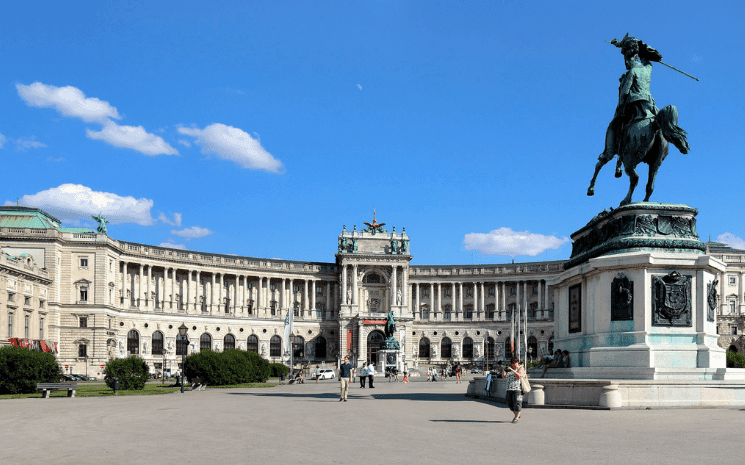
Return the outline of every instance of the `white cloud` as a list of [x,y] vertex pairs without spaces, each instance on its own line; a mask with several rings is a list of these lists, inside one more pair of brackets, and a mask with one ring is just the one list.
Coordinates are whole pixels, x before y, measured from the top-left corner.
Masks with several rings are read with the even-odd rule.
[[276,159],[263,148],[258,140],[253,138],[241,129],[218,123],[214,123],[202,129],[182,127],[178,129],[179,133],[197,138],[195,144],[200,145],[203,153],[213,153],[222,158],[236,163],[244,168],[264,170],[278,174],[284,170],[282,163]]
[[357,86],[357,88],[361,91],[362,89],[362,85],[360,84],[355,85]]
[[46,161],[55,162],[60,162],[65,161],[65,158],[63,157],[56,157],[58,158],[51,157],[47,157]]
[[169,218],[165,213],[159,211],[158,220],[166,224],[173,226],[181,226],[182,222],[182,213],[173,213],[173,219]]
[[165,242],[159,244],[159,247],[163,247],[168,248],[185,250],[186,248],[187,247],[183,244],[176,244]]
[[171,230],[171,234],[190,239],[194,239],[204,237],[213,234],[213,232],[206,228],[196,227],[198,226],[193,226],[180,230]]
[[184,139],[180,139],[176,142],[186,147],[191,147],[192,144],[188,141]]
[[16,84],[16,88],[19,95],[29,106],[42,107],[53,107],[59,112],[65,115],[79,118],[87,122],[95,122],[106,123],[110,118],[121,119],[116,108],[108,103],[97,98],[86,98],[85,94],[79,89],[71,86],[59,87],[44,84],[40,82],[36,82],[29,85]]
[[91,220],[91,215],[102,213],[111,223],[134,223],[145,226],[152,225],[153,221],[150,212],[154,202],[147,198],[136,199],[131,196],[124,197],[111,193],[94,191],[88,187],[77,184],[63,184],[58,187],[52,188],[30,195],[25,195],[20,198],[20,205],[39,208],[57,217],[62,221]]
[[726,244],[731,247],[738,249],[745,249],[745,240],[735,236],[734,234],[727,232],[717,237],[717,242],[721,242]]
[[470,233],[465,235],[464,240],[464,245],[467,250],[478,250],[481,254],[492,255],[503,255],[512,257],[525,255],[530,256],[535,256],[549,249],[557,249],[570,240],[566,237],[562,238],[531,233],[527,231],[520,232],[514,231],[510,228],[503,227],[487,233]]
[[152,156],[164,154],[169,155],[175,155],[179,152],[166,142],[159,136],[146,132],[142,126],[132,126],[118,125],[109,121],[104,126],[102,130],[97,132],[90,129],[86,129],[86,134],[88,138],[102,140],[114,146],[136,150],[148,156]]
[[18,139],[12,140],[17,150],[22,151],[26,151],[30,149],[43,148],[47,147],[47,145],[43,143],[36,140],[34,136],[24,137]]
[[2,149],[4,145],[4,144],[7,140],[7,138],[2,134],[0,134],[0,149]]

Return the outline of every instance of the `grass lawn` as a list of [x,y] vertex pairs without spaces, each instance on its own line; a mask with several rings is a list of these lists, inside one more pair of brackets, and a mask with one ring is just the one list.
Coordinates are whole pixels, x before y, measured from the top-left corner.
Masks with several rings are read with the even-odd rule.
[[[79,383],[76,392],[76,397],[88,397],[113,396],[113,390],[109,388],[104,384],[99,384]],[[146,384],[144,390],[132,390],[128,391],[122,390],[117,391],[117,396],[130,395],[145,395],[166,394],[181,390],[177,388],[151,384]],[[31,398],[42,398],[41,392],[29,394],[10,394],[0,395],[0,399]],[[63,391],[55,391],[51,392],[50,397],[67,397],[67,390]]]
[[275,387],[281,383],[269,381],[264,383],[247,383],[230,385],[216,386],[212,386],[208,385],[206,389],[217,388],[262,388]]

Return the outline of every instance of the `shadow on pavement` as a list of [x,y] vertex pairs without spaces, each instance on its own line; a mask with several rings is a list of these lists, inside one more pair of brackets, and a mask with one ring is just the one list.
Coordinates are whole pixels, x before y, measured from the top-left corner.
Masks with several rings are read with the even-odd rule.
[[497,421],[475,420],[430,420],[430,422],[445,422],[466,423],[511,423],[511,421]]
[[[353,394],[349,394],[349,399],[362,400],[372,399],[379,400],[400,400],[423,401],[473,401],[462,394],[414,393],[401,393],[399,394],[378,394],[366,396],[361,396]],[[281,393],[277,392],[267,393],[239,392],[229,392],[228,395],[237,395],[263,397],[307,398],[338,399],[339,393],[306,393],[302,394],[296,393]]]

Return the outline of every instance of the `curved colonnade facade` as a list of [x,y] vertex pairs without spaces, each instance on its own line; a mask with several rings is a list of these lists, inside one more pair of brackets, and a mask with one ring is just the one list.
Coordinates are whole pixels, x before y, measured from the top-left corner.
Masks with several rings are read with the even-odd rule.
[[[402,362],[405,366],[490,363],[509,357],[510,319],[516,308],[528,308],[527,338],[530,356],[535,358],[552,350],[554,295],[548,281],[563,270],[563,261],[489,265],[412,266],[407,232],[385,231],[377,223],[362,231],[343,229],[333,263],[265,259],[187,251],[120,241],[86,228],[65,228],[57,219],[38,209],[22,207],[0,207],[0,244],[6,257],[15,264],[19,256],[30,260],[37,295],[21,312],[0,295],[0,341],[26,337],[57,342],[60,363],[70,372],[95,376],[109,359],[136,354],[146,359],[152,370],[177,369],[182,355],[208,348],[219,351],[230,348],[256,351],[272,362],[288,362],[283,342],[287,312],[293,312],[293,355],[297,365],[335,364],[340,356],[349,354],[356,364],[376,360],[388,311],[396,316]],[[188,326],[187,341],[178,340],[178,326]],[[741,288],[736,296],[738,317],[743,297]],[[730,311],[729,300],[721,308]]]

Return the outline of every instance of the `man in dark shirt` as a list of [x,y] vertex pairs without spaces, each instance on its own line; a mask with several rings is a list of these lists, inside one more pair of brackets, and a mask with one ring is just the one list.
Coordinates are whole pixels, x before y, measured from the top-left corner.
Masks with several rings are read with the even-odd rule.
[[349,384],[351,380],[351,372],[352,368],[349,362],[349,358],[345,356],[344,363],[340,365],[339,372],[340,387],[341,389],[340,398],[340,402],[342,401],[346,402]]

